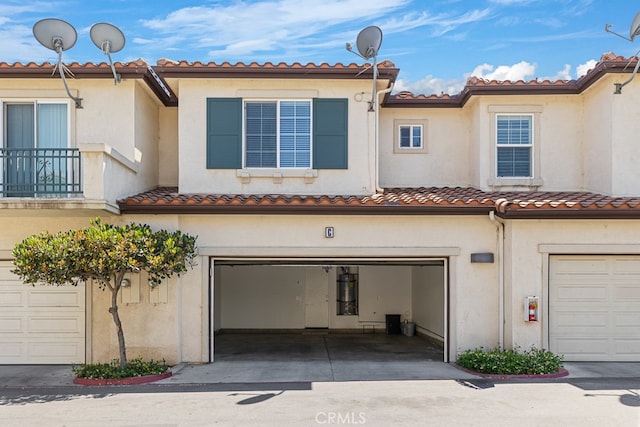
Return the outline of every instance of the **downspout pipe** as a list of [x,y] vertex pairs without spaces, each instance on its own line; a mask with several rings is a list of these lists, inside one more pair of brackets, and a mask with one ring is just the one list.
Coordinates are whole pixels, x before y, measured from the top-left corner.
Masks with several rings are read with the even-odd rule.
[[393,90],[394,82],[392,82],[389,88],[380,90],[376,92],[374,101],[375,105],[373,106],[374,110],[375,120],[375,129],[374,136],[375,134],[374,149],[375,158],[374,175],[374,182],[375,190],[377,194],[381,194],[385,191],[380,186],[379,180],[380,182],[379,172],[380,168],[379,163],[380,154],[379,156],[379,133],[380,135],[379,126],[379,112],[380,104],[379,99],[380,95],[389,93]]
[[504,282],[505,276],[504,271],[505,267],[504,262],[504,221],[495,215],[495,211],[489,211],[489,219],[496,228],[498,236],[498,249],[497,247],[498,254],[497,258],[498,262],[498,267],[499,305],[499,340],[498,344],[500,349],[504,349],[504,322],[505,316],[504,303],[505,295]]

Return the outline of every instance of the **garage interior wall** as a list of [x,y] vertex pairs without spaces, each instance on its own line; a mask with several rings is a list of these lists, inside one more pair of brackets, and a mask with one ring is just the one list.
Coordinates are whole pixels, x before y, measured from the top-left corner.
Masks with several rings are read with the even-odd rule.
[[419,331],[441,342],[444,342],[445,328],[445,292],[443,282],[445,270],[443,265],[426,265],[412,267],[412,293],[411,297],[412,305],[413,319]]
[[436,338],[444,339],[444,265],[411,266],[371,265],[344,265],[358,275],[359,294],[358,299],[359,315],[337,315],[337,291],[336,280],[342,266],[298,265],[217,265],[214,270],[214,330],[235,329],[305,329],[305,305],[311,303],[305,300],[305,285],[310,281],[326,290],[326,326],[331,329],[361,329],[363,324],[375,325],[377,331],[385,331],[385,314],[400,314],[402,320],[415,321],[418,328]]

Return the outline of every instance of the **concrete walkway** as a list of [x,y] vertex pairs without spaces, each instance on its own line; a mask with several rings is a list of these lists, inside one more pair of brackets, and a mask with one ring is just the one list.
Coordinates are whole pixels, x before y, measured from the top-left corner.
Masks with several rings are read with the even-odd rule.
[[[384,381],[439,380],[478,380],[478,377],[458,369],[455,365],[442,362],[442,350],[428,341],[418,337],[392,336],[381,334],[360,334],[354,335],[328,334],[224,334],[216,337],[216,362],[209,364],[178,364],[172,368],[173,376],[156,383],[170,385],[205,384],[238,384]],[[0,387],[39,387],[74,386],[71,367],[67,365],[0,365]],[[621,379],[640,378],[640,362],[605,363],[568,362],[563,365],[569,372],[567,379],[591,378],[610,379]]]

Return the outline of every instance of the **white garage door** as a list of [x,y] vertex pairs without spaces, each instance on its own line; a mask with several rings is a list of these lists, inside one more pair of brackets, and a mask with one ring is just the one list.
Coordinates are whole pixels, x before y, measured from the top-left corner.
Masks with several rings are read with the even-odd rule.
[[85,359],[85,286],[52,286],[40,285],[32,286],[23,284],[17,277],[10,272],[12,265],[9,261],[0,261],[0,364],[60,364],[83,363]]
[[549,339],[551,351],[564,354],[567,361],[640,361],[640,256],[590,256],[551,256],[550,261],[549,300]]

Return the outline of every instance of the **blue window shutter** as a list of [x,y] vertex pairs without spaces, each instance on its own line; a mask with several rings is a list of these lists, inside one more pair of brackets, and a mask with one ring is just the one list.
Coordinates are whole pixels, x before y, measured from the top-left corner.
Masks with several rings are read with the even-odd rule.
[[207,98],[207,130],[206,163],[208,169],[238,169],[242,168],[242,98]]
[[348,169],[348,99],[343,99],[315,98],[313,101],[313,169]]

